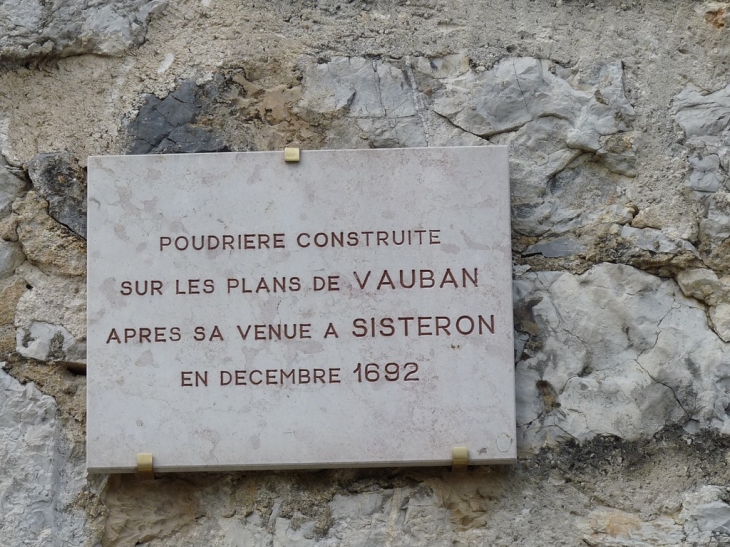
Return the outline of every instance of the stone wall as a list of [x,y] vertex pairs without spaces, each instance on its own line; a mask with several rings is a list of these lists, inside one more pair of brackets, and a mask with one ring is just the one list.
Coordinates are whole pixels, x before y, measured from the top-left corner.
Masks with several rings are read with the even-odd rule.
[[[185,0],[9,0],[0,4],[0,508],[1,546],[169,546],[590,545],[730,545],[730,4],[681,0],[297,0],[285,1]],[[169,474],[147,482],[134,477],[85,475],[85,168],[87,155],[272,150],[294,144],[306,149],[508,144],[511,158],[519,461],[513,466],[484,467],[457,474],[442,468],[267,473]]]

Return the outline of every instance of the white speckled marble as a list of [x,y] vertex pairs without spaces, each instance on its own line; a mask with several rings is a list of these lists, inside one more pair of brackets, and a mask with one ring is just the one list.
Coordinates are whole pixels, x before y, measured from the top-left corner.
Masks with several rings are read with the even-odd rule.
[[[507,147],[322,151],[303,151],[300,164],[284,164],[283,152],[89,157],[88,304],[88,469],[93,472],[134,471],[137,452],[153,452],[155,469],[162,471],[450,464],[453,446],[468,446],[471,464],[509,461],[516,457],[508,161]],[[287,325],[294,339],[277,339],[268,329],[255,325]],[[245,248],[245,234],[264,234],[247,239],[255,245],[277,242],[277,248]],[[313,277],[332,278],[332,289],[315,290]],[[344,232],[344,246],[330,244],[332,232]],[[411,244],[394,245],[400,242],[402,230],[411,231]]]

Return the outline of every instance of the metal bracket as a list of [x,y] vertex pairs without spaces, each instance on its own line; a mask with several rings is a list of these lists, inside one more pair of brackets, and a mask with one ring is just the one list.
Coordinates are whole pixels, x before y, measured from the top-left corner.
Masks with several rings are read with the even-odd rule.
[[284,161],[287,163],[298,163],[300,160],[300,149],[296,147],[286,147],[284,150]]
[[155,479],[153,467],[153,453],[137,453],[137,466],[136,471],[139,478],[143,480],[153,480]]
[[462,446],[457,446],[452,449],[452,472],[462,471],[466,471],[468,467],[468,447]]

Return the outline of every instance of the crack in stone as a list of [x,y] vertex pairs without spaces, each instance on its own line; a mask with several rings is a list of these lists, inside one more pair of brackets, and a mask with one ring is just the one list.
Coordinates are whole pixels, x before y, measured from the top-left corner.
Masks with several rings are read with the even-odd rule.
[[371,65],[375,74],[376,80],[376,84],[380,106],[383,112],[383,117],[386,118],[388,117],[387,109],[385,107],[383,103],[382,94],[381,82],[379,74],[377,68],[376,64],[376,60],[371,61]]
[[[441,118],[442,118],[449,124],[455,128],[472,135],[480,139],[484,140],[488,140],[486,136],[479,135],[470,131],[469,131],[455,123],[450,119],[446,116],[434,110],[433,111],[434,113]],[[489,137],[504,133],[512,132],[513,130],[512,128],[507,130],[489,135]]]
[[688,420],[692,419],[690,414],[684,407],[678,397],[674,389],[669,385],[665,383],[660,381],[654,377],[639,363],[638,359],[635,359],[636,364],[645,372],[650,379],[656,383],[661,385],[669,389],[678,405],[684,413]]
[[404,75],[412,93],[412,98],[415,106],[416,114],[420,121],[427,147],[431,146],[429,130],[427,126],[426,119],[423,114],[428,110],[425,105],[425,103],[422,99],[423,94],[417,90],[416,80],[413,68],[412,60],[410,56],[406,58]]
[[513,71],[515,75],[515,79],[522,96],[525,107],[528,114],[530,113],[529,106],[526,99],[524,92],[519,81],[519,78],[517,74],[514,59],[512,59],[511,62],[513,67]]
[[654,343],[651,347],[641,351],[639,355],[634,360],[637,365],[647,374],[652,381],[665,387],[670,390],[674,398],[678,405],[685,414],[688,420],[692,418],[691,414],[685,409],[673,387],[665,383],[660,381],[647,371],[639,361],[645,353],[652,351],[658,343],[658,339],[662,332],[661,325],[666,318],[675,308],[672,306],[664,315],[657,324],[658,331],[656,335]]

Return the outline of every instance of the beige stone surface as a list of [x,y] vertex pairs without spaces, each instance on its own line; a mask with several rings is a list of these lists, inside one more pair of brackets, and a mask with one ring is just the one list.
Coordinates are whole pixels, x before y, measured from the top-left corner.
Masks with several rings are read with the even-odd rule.
[[69,230],[52,219],[47,213],[47,203],[34,192],[29,192],[25,197],[17,200],[13,206],[13,214],[18,216],[16,230],[20,244],[28,260],[46,273],[70,276],[84,276],[86,269],[86,246],[84,240],[72,234]]
[[70,277],[49,275],[39,269],[27,263],[19,268],[18,275],[29,289],[20,296],[15,311],[14,324],[16,328],[17,351],[23,356],[40,360],[84,363],[86,356],[86,284],[85,277]]
[[0,282],[0,325],[9,325],[13,324],[19,299],[26,290],[26,285],[22,276],[15,276],[1,281]]

